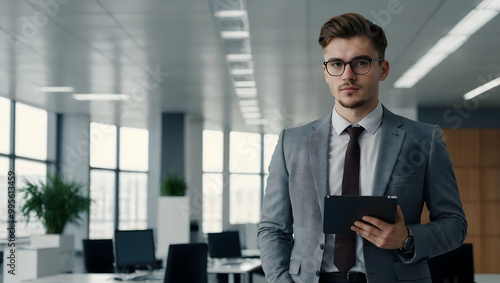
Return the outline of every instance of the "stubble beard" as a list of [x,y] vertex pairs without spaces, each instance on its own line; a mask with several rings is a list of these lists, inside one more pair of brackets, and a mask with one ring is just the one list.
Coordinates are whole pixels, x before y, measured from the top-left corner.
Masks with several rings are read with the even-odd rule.
[[344,101],[341,99],[339,99],[338,102],[342,107],[347,108],[353,109],[358,108],[366,104],[368,100],[364,99],[359,100],[348,103]]

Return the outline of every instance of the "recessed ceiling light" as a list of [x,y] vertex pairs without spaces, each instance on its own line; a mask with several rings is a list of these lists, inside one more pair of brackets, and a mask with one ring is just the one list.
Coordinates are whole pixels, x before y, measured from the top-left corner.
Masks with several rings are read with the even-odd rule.
[[255,81],[235,81],[234,84],[235,87],[255,87],[256,85]]
[[73,97],[75,100],[82,101],[113,101],[124,100],[128,100],[129,96],[130,95],[124,94],[108,94],[102,93],[104,94],[99,94],[95,93],[97,94],[74,94]]
[[236,94],[240,97],[255,97],[257,94],[257,89],[255,88],[236,88],[235,90]]
[[496,87],[500,85],[500,77],[497,78],[472,90],[466,93],[463,97],[465,100],[469,100],[479,95]]
[[74,92],[74,88],[73,87],[65,86],[47,86],[45,87],[37,87],[36,86],[35,91],[44,92]]
[[219,11],[215,13],[214,14],[215,17],[222,18],[229,18],[242,17],[247,15],[247,12],[244,10],[222,10],[224,11]]
[[252,70],[254,69],[231,69],[231,71],[230,71],[232,75],[252,75],[254,71]]
[[233,62],[244,61],[248,61],[252,60],[252,55],[250,54],[227,54],[226,57],[228,61]]
[[[473,9],[463,18],[443,37],[439,39],[437,43],[412,66],[394,83],[393,87],[398,88],[411,88],[430,72],[436,66],[468,40],[472,34],[476,32],[498,14],[500,10],[500,0],[484,0]],[[414,74],[418,71],[418,74]]]
[[247,31],[222,31],[221,34],[222,38],[227,39],[244,39],[249,38],[249,32]]
[[483,1],[478,5],[476,9],[492,10],[499,11],[500,11],[500,1],[498,0],[486,0],[484,1]]

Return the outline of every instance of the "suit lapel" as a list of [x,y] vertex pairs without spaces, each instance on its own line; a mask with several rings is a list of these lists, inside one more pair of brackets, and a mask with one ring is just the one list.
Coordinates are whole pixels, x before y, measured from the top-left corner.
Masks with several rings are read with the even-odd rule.
[[405,131],[399,128],[403,123],[398,117],[384,107],[383,110],[383,117],[381,127],[381,135],[379,147],[378,158],[375,170],[375,177],[372,194],[375,196],[382,196],[385,191],[394,167],[398,158],[403,142],[405,135]]
[[317,193],[318,200],[321,212],[323,213],[324,199],[328,192],[328,182],[329,160],[329,146],[331,127],[331,115],[330,115],[318,121],[313,127],[315,129],[309,136],[309,141],[310,157],[312,172],[314,183]]

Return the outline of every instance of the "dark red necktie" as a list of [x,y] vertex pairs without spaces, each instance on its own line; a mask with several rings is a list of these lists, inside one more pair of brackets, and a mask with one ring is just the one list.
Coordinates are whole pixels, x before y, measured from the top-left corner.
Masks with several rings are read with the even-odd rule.
[[[363,127],[354,127],[350,126],[344,130],[350,135],[350,138],[346,152],[345,159],[342,186],[342,195],[359,195],[359,182],[360,160],[360,149],[358,141],[358,137],[364,129]],[[334,263],[341,273],[346,273],[355,265],[356,251],[356,234],[336,234],[335,238],[334,259]]]

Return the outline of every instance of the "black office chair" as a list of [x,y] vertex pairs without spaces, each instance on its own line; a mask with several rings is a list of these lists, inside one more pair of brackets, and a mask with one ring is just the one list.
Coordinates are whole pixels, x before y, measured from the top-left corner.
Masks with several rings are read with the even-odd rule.
[[114,260],[113,247],[113,243],[111,239],[101,239],[97,240],[83,239],[83,246],[84,262],[87,273],[113,273],[114,269],[113,264]]
[[449,252],[430,259],[429,258],[428,263],[433,283],[473,283],[474,281],[473,245],[466,243],[455,250]]
[[180,244],[170,245],[169,248],[165,273],[164,283],[208,283],[207,270],[207,262],[208,248],[206,243],[195,243],[193,244]]

